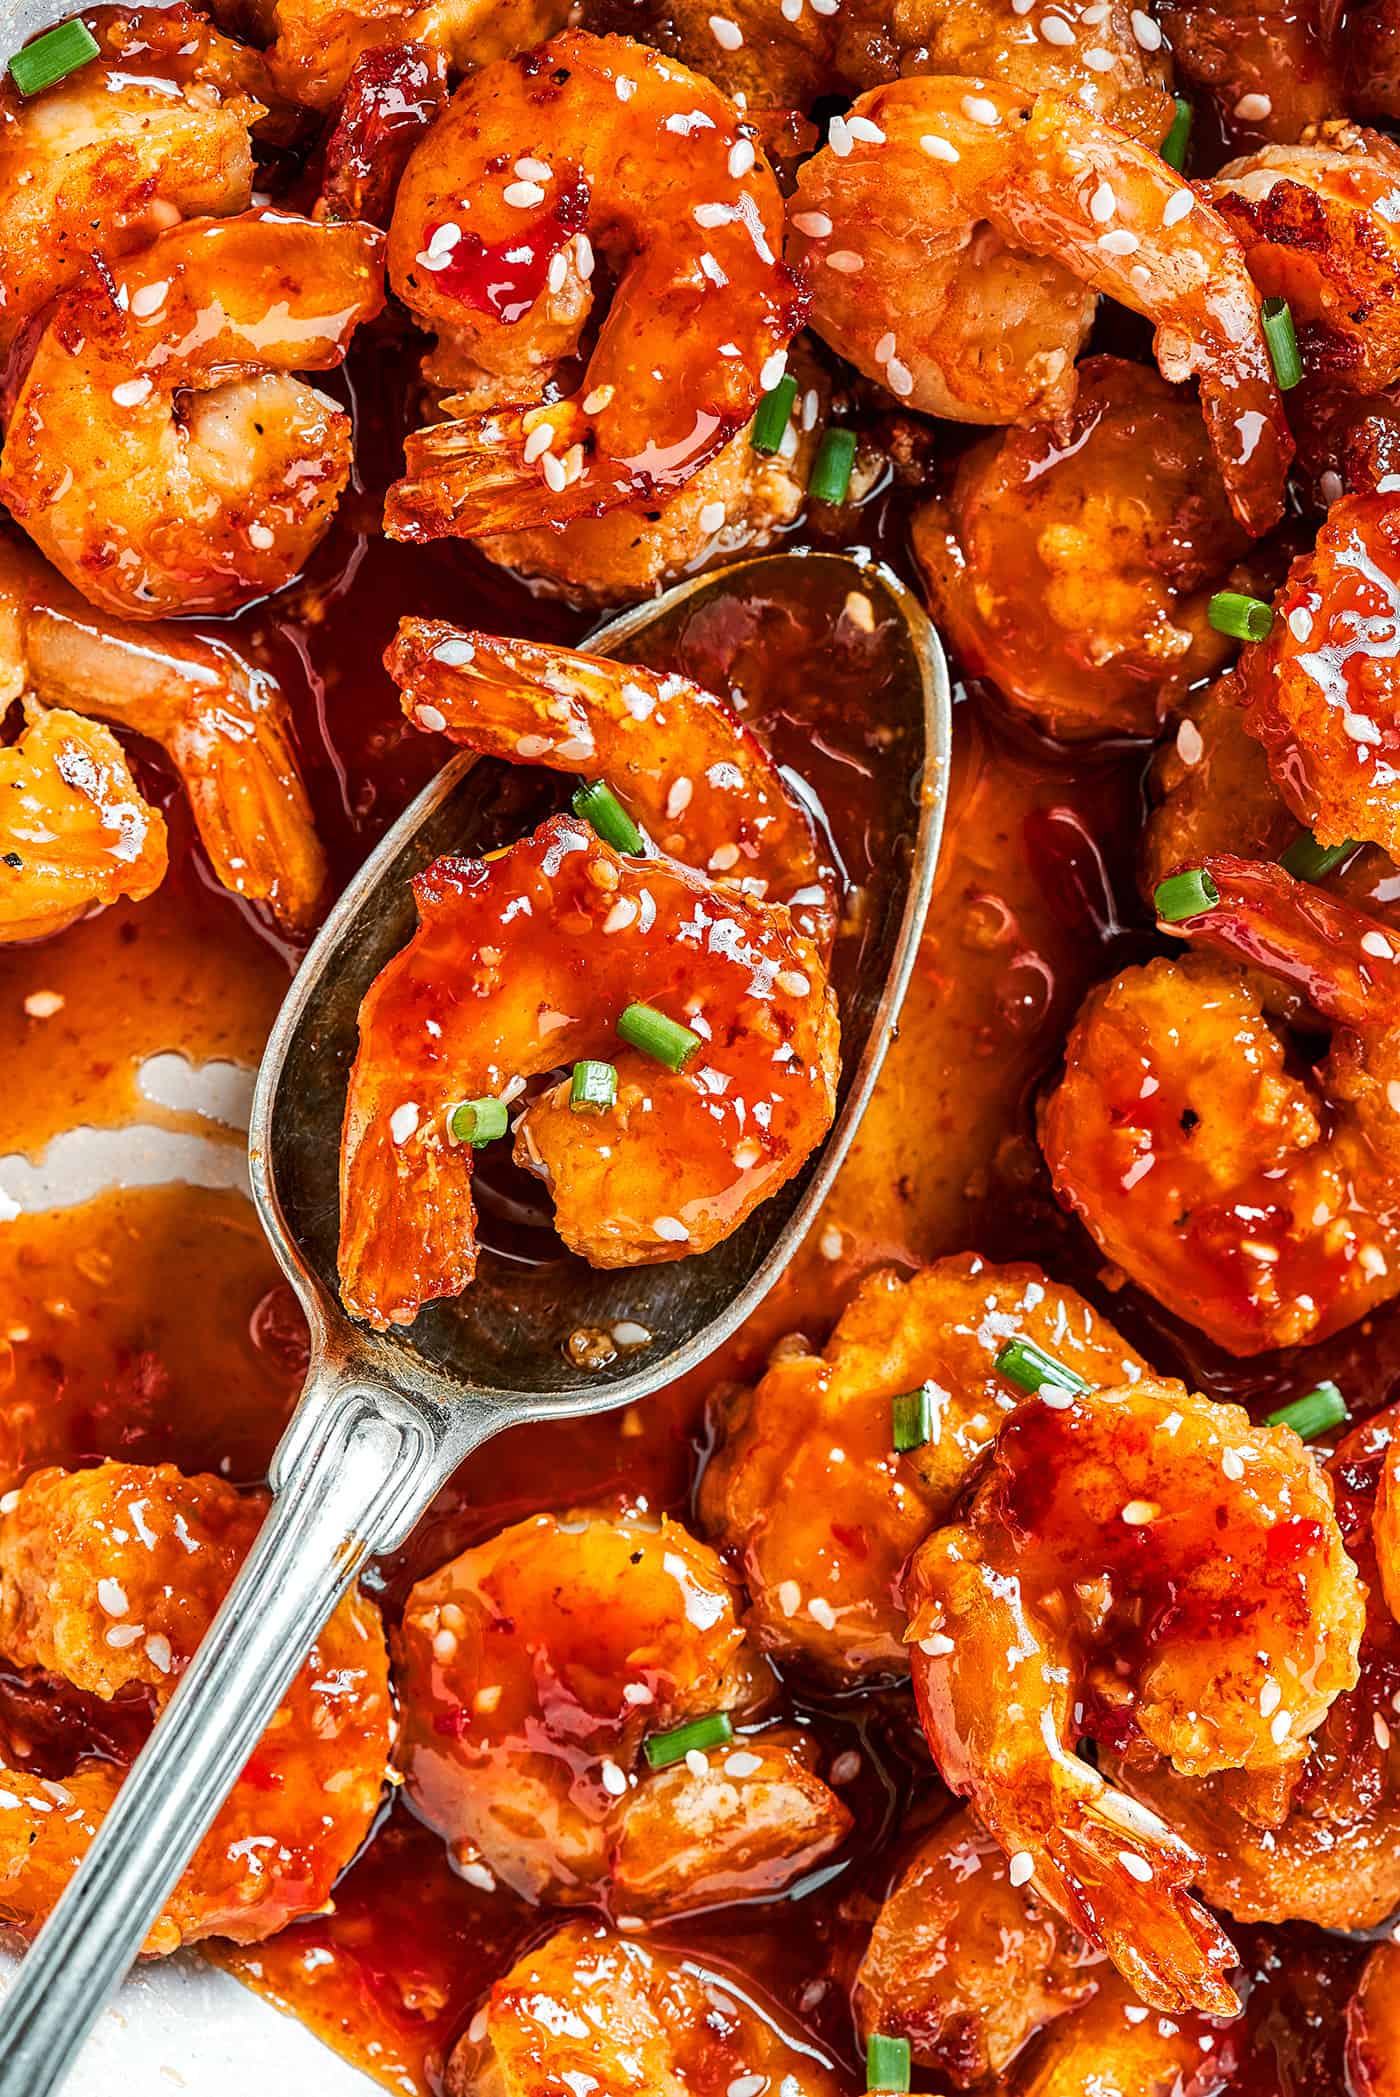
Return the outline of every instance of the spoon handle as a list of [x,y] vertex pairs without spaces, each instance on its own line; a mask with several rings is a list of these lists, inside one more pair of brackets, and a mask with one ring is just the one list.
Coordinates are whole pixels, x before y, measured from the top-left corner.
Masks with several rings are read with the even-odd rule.
[[326,1619],[367,1558],[400,1540],[462,1455],[492,1430],[486,1410],[440,1438],[424,1414],[395,1392],[317,1377],[315,1370],[274,1466],[276,1495],[250,1553],[76,1873],[37,1938],[0,2012],[0,2097],[45,2097],[61,2085],[88,2032],[137,1954],[164,1901],[225,1800]]

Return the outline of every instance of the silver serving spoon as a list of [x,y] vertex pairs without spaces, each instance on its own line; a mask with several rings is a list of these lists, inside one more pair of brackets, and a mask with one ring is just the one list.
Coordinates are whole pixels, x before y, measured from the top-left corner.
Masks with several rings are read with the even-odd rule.
[[[426,1308],[412,1326],[379,1335],[350,1321],[336,1296],[338,1140],[361,995],[416,924],[409,878],[443,851],[483,852],[520,836],[560,801],[557,777],[456,757],[397,822],[341,897],[303,963],[271,1033],[258,1078],[248,1143],[253,1186],[262,1223],[311,1326],[307,1387],[271,1464],[272,1505],[248,1558],[65,1893],[35,1943],[0,2013],[0,2097],[43,2097],[57,2087],[238,1776],[332,1607],[369,1558],[401,1544],[440,1487],[475,1448],[506,1426],[596,1413],[638,1401],[700,1363],[755,1309],[798,1247],[850,1145],[896,1023],[931,891],[947,793],[951,702],[942,649],[919,605],[883,566],[841,555],[783,553],[706,575],[607,625],[590,643],[595,651],[665,665],[682,636],[738,645],[765,629],[813,636],[806,686],[819,691],[833,674],[821,644],[854,591],[868,603],[876,626],[864,645],[873,666],[852,701],[868,709],[872,729],[872,873],[860,931],[837,942],[843,1063],[833,1130],[799,1176],[709,1254],[662,1266],[599,1272],[565,1254],[538,1267],[484,1252],[475,1285],[459,1300]],[[566,1345],[579,1328],[606,1334],[623,1323],[652,1334],[649,1347],[584,1367]]]

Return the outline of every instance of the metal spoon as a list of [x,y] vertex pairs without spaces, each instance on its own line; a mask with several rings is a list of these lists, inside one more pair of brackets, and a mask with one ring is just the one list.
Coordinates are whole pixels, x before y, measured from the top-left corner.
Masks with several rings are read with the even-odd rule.
[[[816,607],[829,629],[854,591],[870,605],[889,673],[868,698],[887,790],[873,816],[877,832],[862,932],[837,946],[844,1049],[835,1126],[802,1173],[710,1254],[662,1266],[598,1272],[567,1256],[538,1268],[485,1253],[475,1285],[458,1301],[426,1308],[411,1327],[378,1335],[349,1321],[336,1295],[338,1139],[360,1000],[374,977],[415,928],[410,877],[443,851],[485,852],[524,833],[559,800],[560,783],[546,774],[460,757],[449,763],[387,835],[339,900],[297,975],[267,1043],[248,1138],[253,1186],[262,1223],[311,1326],[311,1363],[304,1394],[270,1467],[274,1500],[253,1549],[77,1872],[33,1946],[0,2015],[0,2097],[43,2097],[57,2087],[247,1760],[326,1617],[369,1557],[398,1546],[463,1458],[507,1425],[581,1416],[636,1402],[703,1361],[763,1299],[798,1246],[848,1149],[895,1026],[929,901],[946,799],[951,705],[943,651],[920,607],[885,568],[845,556],[782,554],[706,575],[607,625],[591,642],[596,651],[663,664],[681,636],[806,621]],[[583,1366],[566,1351],[571,1332],[645,1326],[652,1344],[600,1367]],[[830,675],[825,658],[813,651],[812,686]]]

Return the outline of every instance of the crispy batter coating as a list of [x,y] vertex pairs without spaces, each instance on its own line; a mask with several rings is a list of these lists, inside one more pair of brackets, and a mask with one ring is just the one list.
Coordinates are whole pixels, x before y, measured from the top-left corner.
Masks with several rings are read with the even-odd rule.
[[408,41],[419,41],[456,73],[535,46],[563,25],[569,11],[566,0],[213,0],[211,11],[230,29],[266,44],[265,62],[280,95],[315,111],[328,110],[365,56],[376,58]]
[[[1165,0],[1156,16],[1168,40],[1184,87],[1208,98],[1221,134],[1237,148],[1268,140],[1288,145],[1302,137],[1307,127],[1336,116],[1348,104],[1341,78],[1345,50],[1335,51],[1315,0]],[[1352,34],[1353,9],[1347,8],[1347,40]]]
[[14,743],[0,748],[0,944],[52,935],[92,910],[126,896],[138,901],[159,886],[168,865],[164,817],[143,800],[119,743],[108,728],[65,710],[29,709],[25,728]]
[[1025,2068],[1015,2078],[1016,2097],[1178,2097],[1188,2089],[1194,2097],[1213,2097],[1223,2087],[1201,2049],[1199,2027],[1193,2019],[1146,2015],[1142,2003],[1116,1974],[1099,1974],[1093,1998],[1054,2024]]
[[1371,1952],[1356,1990],[1346,2009],[1346,2072],[1352,2097],[1396,2097],[1400,2090],[1400,1944],[1382,1942]]

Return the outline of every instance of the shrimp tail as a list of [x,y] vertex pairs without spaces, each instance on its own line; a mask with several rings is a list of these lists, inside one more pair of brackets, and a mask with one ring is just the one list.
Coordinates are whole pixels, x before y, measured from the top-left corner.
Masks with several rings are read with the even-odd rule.
[[347,1106],[341,1182],[341,1232],[339,1260],[342,1299],[349,1312],[378,1328],[411,1323],[424,1302],[461,1293],[474,1279],[477,1261],[475,1206],[470,1191],[470,1151],[451,1151],[430,1135],[395,1141],[389,1115],[363,1116],[358,1110],[353,1082]]
[[595,455],[588,471],[552,486],[541,456],[527,457],[527,442],[539,421],[537,403],[457,416],[451,412],[459,403],[455,396],[443,404],[452,418],[410,433],[405,440],[406,475],[388,490],[383,523],[388,537],[416,544],[447,536],[475,538],[566,523],[580,517],[601,515],[639,492],[629,471]]

